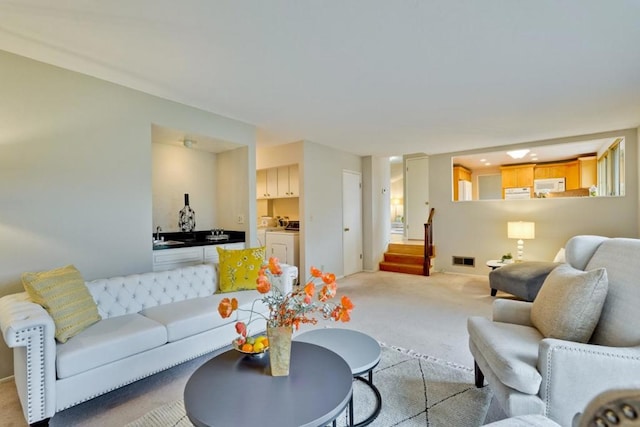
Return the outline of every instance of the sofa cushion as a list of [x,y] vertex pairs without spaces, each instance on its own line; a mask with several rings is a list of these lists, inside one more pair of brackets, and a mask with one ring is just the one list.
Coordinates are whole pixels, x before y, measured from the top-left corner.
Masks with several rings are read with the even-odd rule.
[[245,290],[252,290],[256,289],[259,270],[264,261],[265,255],[265,247],[242,249],[225,249],[218,247],[217,249],[219,256],[219,291],[224,293]]
[[59,342],[63,343],[89,326],[101,319],[95,302],[88,290],[80,273],[72,264],[56,269],[35,273],[23,273],[22,282],[26,291],[34,302],[44,307],[53,319],[55,326],[55,337]]
[[[261,295],[255,291],[242,291],[232,294],[217,294],[206,297],[196,298],[158,306],[142,310],[140,314],[164,325],[167,330],[167,338],[170,343],[238,320],[244,320],[248,319],[248,313],[242,310],[250,310],[252,303]],[[240,309],[235,317],[222,318],[217,311],[220,300],[230,296],[235,297],[238,301]],[[257,311],[261,311],[262,303],[258,302],[253,308]]]
[[92,325],[64,344],[57,344],[56,370],[58,378],[65,378],[127,357],[162,345],[167,342],[166,330],[164,326],[139,314],[136,313],[104,319]]
[[523,393],[530,394],[538,394],[541,382],[541,376],[536,367],[539,343],[543,338],[539,331],[532,327],[492,321],[486,318],[477,316],[468,318],[468,328],[470,339],[482,355],[486,363],[491,367],[493,374],[497,376],[502,383]]
[[551,272],[544,282],[537,297],[533,303],[531,311],[531,320],[533,325],[546,337],[585,343],[589,340],[598,322],[607,293],[608,283],[606,270],[602,268],[584,272],[566,264],[558,267]]

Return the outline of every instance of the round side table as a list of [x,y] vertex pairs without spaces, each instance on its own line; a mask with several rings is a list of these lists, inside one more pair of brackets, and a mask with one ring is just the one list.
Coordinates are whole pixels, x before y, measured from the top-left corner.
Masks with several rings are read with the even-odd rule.
[[[310,330],[296,336],[293,341],[312,343],[326,348],[338,354],[348,363],[354,379],[361,381],[371,389],[376,398],[376,405],[370,415],[364,420],[357,423],[354,422],[353,403],[349,404],[349,421],[351,426],[360,427],[365,426],[373,422],[380,413],[382,402],[381,394],[373,382],[373,369],[380,363],[381,351],[379,343],[373,338],[368,335],[358,331],[339,328],[323,328]],[[368,378],[363,377],[366,373]]]

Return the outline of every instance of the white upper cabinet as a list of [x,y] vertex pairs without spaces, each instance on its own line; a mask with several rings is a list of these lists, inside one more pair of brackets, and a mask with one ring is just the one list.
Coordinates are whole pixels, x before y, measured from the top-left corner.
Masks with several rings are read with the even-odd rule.
[[278,197],[282,198],[291,197],[299,197],[298,165],[292,165],[288,166],[277,167],[278,183]]
[[265,199],[278,197],[278,177],[276,168],[258,170],[256,176],[256,197],[259,199]]
[[299,197],[299,180],[298,165],[292,165],[258,170],[256,172],[256,195],[257,199],[287,198],[294,197]]

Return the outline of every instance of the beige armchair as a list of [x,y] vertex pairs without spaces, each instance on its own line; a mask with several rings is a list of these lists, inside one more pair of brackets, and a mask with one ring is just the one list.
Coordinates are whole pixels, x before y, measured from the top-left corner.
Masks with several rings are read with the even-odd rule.
[[640,388],[640,275],[640,240],[594,236],[577,236],[566,242],[566,265],[553,270],[544,283],[535,301],[529,302],[501,299],[494,302],[492,320],[481,317],[468,318],[469,346],[475,360],[476,384],[480,388],[486,380],[499,404],[508,416],[535,414],[543,415],[563,426],[570,426],[574,415],[584,409],[595,396],[608,389]]

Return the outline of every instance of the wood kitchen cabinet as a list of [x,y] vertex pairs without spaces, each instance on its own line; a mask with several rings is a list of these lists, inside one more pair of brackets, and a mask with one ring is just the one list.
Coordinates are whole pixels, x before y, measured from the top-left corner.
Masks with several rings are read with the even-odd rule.
[[596,156],[590,156],[586,157],[582,157],[578,158],[579,163],[580,167],[580,188],[589,188],[592,186],[597,185],[597,160]]
[[504,189],[509,188],[519,188],[528,187],[533,188],[534,174],[534,165],[531,164],[524,165],[504,166],[500,167],[502,180],[503,197],[504,199]]
[[534,177],[536,179],[561,178],[565,178],[565,190],[567,191],[582,188],[588,188],[593,185],[596,185],[597,180],[596,175],[596,160],[595,156],[590,156],[566,161],[553,163],[539,164],[535,166]]
[[277,168],[272,168],[268,169],[256,170],[256,195],[257,199],[265,199],[274,198],[278,197],[278,179]]
[[281,166],[277,168],[277,194],[279,198],[295,197],[299,197],[299,180],[298,165]]
[[566,163],[565,190],[573,190],[581,188],[580,179],[580,166],[578,160],[574,160]]
[[471,171],[465,167],[460,165],[454,165],[453,170],[453,200],[458,202],[459,198],[459,181],[463,180],[464,181],[471,181]]

